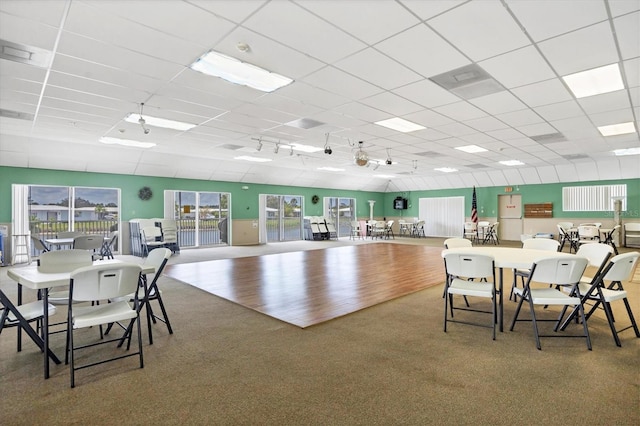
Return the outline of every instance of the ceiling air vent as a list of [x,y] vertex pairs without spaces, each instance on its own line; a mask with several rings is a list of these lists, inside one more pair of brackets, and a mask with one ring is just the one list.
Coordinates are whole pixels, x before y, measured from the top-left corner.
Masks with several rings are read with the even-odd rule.
[[557,132],[559,133],[553,133],[534,136],[530,136],[530,140],[531,139],[542,144],[543,144],[566,141],[566,140],[565,136],[561,133]]
[[427,152],[423,152],[415,153],[415,155],[431,158],[431,157],[435,157],[442,156],[443,154],[433,151],[425,151]]
[[503,86],[491,77],[489,74],[476,64],[472,64],[431,77],[428,79],[447,90],[464,99],[472,99],[494,93],[500,92],[505,90]]
[[15,111],[3,109],[0,109],[0,117],[32,121],[34,120],[34,116],[33,114]]
[[287,126],[299,128],[304,129],[308,129],[320,126],[326,124],[326,123],[321,122],[311,119],[306,118],[302,118],[302,119],[295,120],[284,124],[288,125]]
[[486,168],[489,167],[485,164],[477,163],[473,164],[471,164],[464,166],[466,167],[474,169]]
[[230,144],[223,144],[225,145],[221,145],[220,148],[230,150],[239,150],[243,148],[245,146],[240,145]]
[[572,154],[568,155],[561,156],[567,160],[589,159],[589,156],[584,154]]
[[0,39],[0,58],[43,68],[47,68],[50,66],[52,58],[52,52],[32,46],[23,45]]

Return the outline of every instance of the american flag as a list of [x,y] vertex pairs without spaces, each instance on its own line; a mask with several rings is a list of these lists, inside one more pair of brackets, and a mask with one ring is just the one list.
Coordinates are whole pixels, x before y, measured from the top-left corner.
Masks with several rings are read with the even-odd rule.
[[477,224],[478,220],[477,209],[477,205],[476,190],[474,185],[473,189],[472,202],[471,214],[471,218],[472,222]]

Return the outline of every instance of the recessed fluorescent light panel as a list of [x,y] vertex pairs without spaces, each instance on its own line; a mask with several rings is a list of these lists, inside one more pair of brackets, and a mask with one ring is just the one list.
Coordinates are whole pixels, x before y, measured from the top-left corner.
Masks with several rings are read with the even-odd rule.
[[318,170],[327,171],[340,172],[345,170],[346,169],[331,167],[320,167],[316,169]]
[[[191,129],[197,126],[196,124],[187,123],[155,117],[146,115],[141,116],[144,120],[146,125],[157,127],[172,129],[182,131],[186,131]],[[129,113],[125,119],[126,122],[138,124],[141,117],[139,113]]]
[[293,80],[289,78],[266,70],[251,64],[243,62],[235,58],[213,51],[209,51],[203,55],[192,64],[190,66],[191,69],[212,76],[218,77],[235,84],[244,85],[265,92],[272,92],[291,83]]
[[640,148],[636,147],[637,148],[620,149],[614,150],[613,153],[617,156],[638,155],[640,155]]
[[602,94],[624,89],[624,86],[618,64],[614,63],[606,66],[565,76],[562,78],[569,87],[576,98],[582,98],[595,95]]
[[106,144],[114,144],[126,146],[130,147],[143,148],[150,148],[157,145],[155,143],[147,142],[142,142],[133,140],[123,139],[108,137],[100,137],[99,142]]
[[237,156],[239,157],[234,157],[235,160],[241,160],[255,162],[269,162],[273,160],[266,158],[255,157],[247,156]]
[[375,124],[395,130],[401,132],[406,133],[425,129],[425,127],[420,125],[403,119],[398,117],[389,119],[375,122]]
[[293,150],[309,153],[311,153],[323,151],[324,148],[321,148],[302,144],[294,143],[289,143]]
[[488,151],[487,150],[479,146],[475,145],[468,145],[466,146],[455,147],[455,149],[468,153],[476,153]]
[[508,160],[504,161],[500,161],[499,163],[507,166],[513,166],[524,165],[524,163],[518,160]]
[[449,173],[458,171],[457,169],[453,168],[446,167],[442,167],[440,168],[435,168],[434,170],[446,173]]
[[598,127],[598,129],[603,136],[613,136],[634,133],[636,132],[635,126],[633,122],[629,122],[625,123],[621,123],[612,125],[602,126]]

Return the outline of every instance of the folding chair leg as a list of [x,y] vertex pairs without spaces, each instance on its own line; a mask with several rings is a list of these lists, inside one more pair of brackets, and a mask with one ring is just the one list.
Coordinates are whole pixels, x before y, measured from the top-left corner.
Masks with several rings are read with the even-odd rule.
[[536,342],[537,349],[541,351],[541,346],[538,328],[535,313],[534,306],[532,302],[530,300],[529,304],[532,317],[532,322],[534,334]]

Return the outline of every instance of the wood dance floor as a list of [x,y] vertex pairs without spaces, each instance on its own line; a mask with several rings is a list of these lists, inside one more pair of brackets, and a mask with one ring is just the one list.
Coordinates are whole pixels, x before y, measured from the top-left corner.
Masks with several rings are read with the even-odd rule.
[[440,248],[389,243],[370,244],[257,256],[171,265],[165,268],[165,275],[246,307],[302,328],[328,321],[386,301],[394,299],[444,282],[444,268]]

